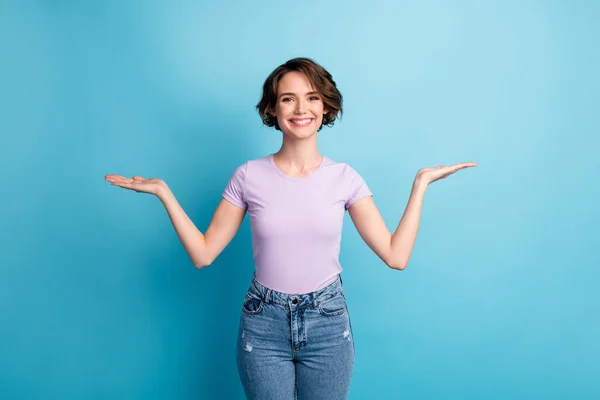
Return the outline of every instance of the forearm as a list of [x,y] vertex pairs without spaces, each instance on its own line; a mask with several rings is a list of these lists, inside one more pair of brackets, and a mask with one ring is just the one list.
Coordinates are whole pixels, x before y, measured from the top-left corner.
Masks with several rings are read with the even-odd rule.
[[390,251],[392,262],[390,263],[392,268],[403,270],[408,264],[416,239],[420,222],[421,212],[424,196],[427,185],[415,179],[411,192],[407,206],[395,232],[391,238],[391,251]]
[[165,187],[157,196],[161,201],[165,207],[169,217],[178,236],[190,258],[196,267],[201,268],[207,265],[205,260],[206,248],[205,240],[204,236],[197,228],[184,211],[169,188]]

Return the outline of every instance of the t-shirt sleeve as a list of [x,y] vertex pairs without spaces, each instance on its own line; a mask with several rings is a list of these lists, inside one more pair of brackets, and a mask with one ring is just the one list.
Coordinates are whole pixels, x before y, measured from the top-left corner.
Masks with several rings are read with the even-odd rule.
[[248,163],[246,163],[236,168],[223,192],[222,196],[228,201],[238,207],[245,209],[247,209],[248,205],[245,199],[245,181]]
[[346,210],[355,202],[365,197],[373,195],[363,178],[351,167],[348,164],[347,168],[346,173],[349,184],[349,190],[348,199],[345,204],[345,208]]

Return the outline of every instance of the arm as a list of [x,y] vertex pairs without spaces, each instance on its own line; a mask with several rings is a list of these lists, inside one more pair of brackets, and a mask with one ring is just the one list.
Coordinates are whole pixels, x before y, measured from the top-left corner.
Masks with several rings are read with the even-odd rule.
[[412,189],[407,206],[395,232],[393,236],[387,229],[384,222],[371,197],[360,199],[349,207],[348,211],[360,235],[367,244],[389,267],[400,270],[404,270],[408,263],[415,243],[420,221],[421,212],[425,191],[429,184],[438,180],[443,179],[459,170],[477,166],[473,161],[449,166],[440,166],[433,168],[423,168],[419,170],[413,184]]
[[391,268],[404,271],[408,263],[417,236],[423,200],[427,185],[415,181],[409,199],[408,204],[394,234],[390,233],[373,200],[370,196],[357,201],[349,207],[348,212],[361,237],[374,252]]
[[246,210],[238,207],[223,198],[218,205],[207,231],[204,235],[199,231],[181,207],[172,192],[164,184],[164,188],[159,192],[158,197],[164,205],[176,232],[184,247],[192,261],[197,268],[202,268],[210,265],[230,242],[238,231],[244,218]]

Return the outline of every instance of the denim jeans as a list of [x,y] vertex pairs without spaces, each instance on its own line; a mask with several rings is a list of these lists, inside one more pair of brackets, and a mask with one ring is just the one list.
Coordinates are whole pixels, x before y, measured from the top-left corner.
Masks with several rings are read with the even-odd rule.
[[345,297],[343,292],[341,274],[335,281],[319,291],[303,294],[287,294],[275,291],[260,284],[254,275],[242,306],[236,350],[237,369],[247,399],[274,400],[335,400],[347,398],[354,365],[354,341]]

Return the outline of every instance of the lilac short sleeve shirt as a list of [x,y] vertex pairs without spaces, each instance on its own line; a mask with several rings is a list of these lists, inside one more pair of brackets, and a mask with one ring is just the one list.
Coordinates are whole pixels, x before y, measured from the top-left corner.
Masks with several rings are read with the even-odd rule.
[[265,286],[277,291],[290,294],[301,294],[320,290],[335,280],[342,270],[339,260],[342,227],[345,211],[356,201],[372,194],[362,177],[346,163],[337,163],[325,156],[319,169],[305,177],[295,179],[283,173],[275,164],[272,155],[249,161],[236,168],[223,193],[224,198],[236,206],[247,210],[251,224],[253,253],[256,271],[256,279]]

